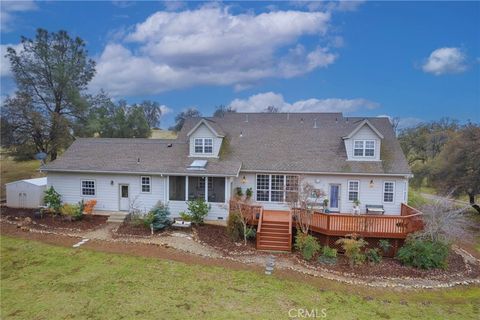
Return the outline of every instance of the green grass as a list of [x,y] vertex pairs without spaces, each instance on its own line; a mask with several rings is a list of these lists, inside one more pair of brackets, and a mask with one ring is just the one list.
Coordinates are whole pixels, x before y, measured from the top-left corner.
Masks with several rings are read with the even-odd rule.
[[376,289],[350,286],[324,280],[315,281],[315,286],[301,282],[277,278],[250,271],[242,271],[186,264],[152,258],[146,258],[90,251],[86,249],[70,249],[6,237],[1,237],[1,319],[131,319],[136,318],[145,319],[286,319],[291,308],[326,309],[328,319],[478,319],[480,287],[473,287],[427,291],[415,291]]
[[1,184],[0,199],[5,199],[5,184],[14,181],[18,180],[44,176],[38,170],[40,166],[40,161],[36,160],[24,161],[15,161],[7,157],[2,156],[0,160],[1,171],[0,184]]
[[166,130],[156,129],[152,129],[151,139],[175,139],[177,138],[177,134],[175,132]]
[[408,199],[408,205],[409,205],[415,208],[419,208],[426,204],[428,201],[427,199],[420,194],[420,191],[411,187],[409,188]]

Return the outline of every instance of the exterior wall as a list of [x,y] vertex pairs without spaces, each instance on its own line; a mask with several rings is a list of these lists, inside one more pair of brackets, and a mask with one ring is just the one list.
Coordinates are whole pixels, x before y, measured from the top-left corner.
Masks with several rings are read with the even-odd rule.
[[[120,198],[119,184],[129,184],[129,197],[131,202],[135,198],[140,209],[144,211],[148,211],[159,201],[168,204],[172,217],[178,217],[180,212],[187,211],[187,206],[186,201],[168,201],[168,177],[150,176],[152,183],[150,193],[141,193],[140,175],[89,174],[85,173],[80,174],[74,173],[56,173],[50,172],[48,175],[48,186],[53,186],[62,196],[62,200],[67,203],[76,203],[82,200],[96,199],[97,203],[96,210],[113,211],[119,211],[119,196]],[[226,195],[224,203],[211,203],[211,209],[206,220],[226,220],[228,213],[228,202],[230,198],[230,191],[231,179],[226,177]],[[91,197],[81,195],[81,180],[95,180],[96,186],[96,195]],[[111,186],[111,181],[115,182]]]
[[[189,142],[190,156],[193,157],[218,157],[222,142],[222,138],[219,138],[215,135],[211,131],[206,125],[202,124],[191,134]],[[209,155],[200,154],[196,154],[194,148],[194,142],[195,138],[212,138],[213,140],[213,154]]]
[[[408,179],[400,177],[361,176],[328,175],[306,175],[305,180],[312,184],[315,188],[322,189],[326,194],[326,198],[329,199],[329,184],[339,184],[340,188],[339,211],[343,213],[353,213],[353,202],[348,201],[348,181],[357,179],[360,183],[359,190],[359,196],[361,213],[366,213],[366,204],[373,205],[384,205],[385,215],[400,215],[401,203],[408,201]],[[256,174],[240,172],[239,177],[234,180],[233,188],[241,187],[245,193],[246,188],[252,188],[253,192],[253,199],[256,200]],[[383,181],[395,181],[394,203],[383,203]],[[287,203],[269,202],[259,202],[266,210],[289,210]],[[242,184],[242,180],[245,175],[246,183]],[[370,187],[370,180],[373,180],[373,186]]]
[[[6,185],[6,203],[8,207],[19,208],[19,207],[26,208],[37,208],[43,204],[44,191],[46,190],[46,186],[40,186],[25,182],[21,181],[17,181]],[[20,199],[20,193],[24,193],[25,195],[21,201]]]
[[[115,211],[119,211],[119,199],[120,195],[119,184],[129,184],[129,194],[130,204],[136,197],[136,202],[139,208],[145,211],[149,210],[159,201],[165,202],[165,186],[166,178],[158,176],[151,176],[151,193],[141,193],[141,188],[140,175],[122,175],[106,174],[84,173],[60,173],[48,172],[48,187],[53,186],[57,192],[61,194],[62,200],[67,203],[76,203],[82,200],[97,199],[96,210]],[[96,196],[81,196],[81,180],[95,180]],[[110,184],[113,180],[113,185]]]
[[[378,136],[368,125],[364,125],[352,138],[344,140],[345,147],[346,149],[348,160],[357,161],[380,161],[381,140]],[[353,154],[354,154],[353,149],[355,140],[375,140],[375,154],[373,158],[363,157],[354,157]]]

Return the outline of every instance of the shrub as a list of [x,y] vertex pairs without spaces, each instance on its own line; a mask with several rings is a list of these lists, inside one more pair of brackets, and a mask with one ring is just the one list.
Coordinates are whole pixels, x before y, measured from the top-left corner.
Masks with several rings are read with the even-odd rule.
[[385,239],[381,239],[380,241],[379,239],[379,246],[382,251],[385,255],[388,253],[392,246],[389,240]]
[[83,206],[81,202],[78,204],[64,204],[60,209],[60,213],[65,216],[68,217],[73,220],[78,220],[82,219],[83,215]]
[[248,229],[247,227],[246,235],[247,239],[254,239],[256,236],[256,231],[253,227],[249,227]]
[[200,198],[192,201],[188,201],[187,204],[188,209],[189,213],[191,216],[191,221],[196,224],[203,224],[204,220],[204,219],[208,214],[209,211],[211,207],[211,205],[207,204],[204,199]]
[[326,246],[322,248],[322,254],[319,258],[318,261],[322,263],[333,264],[335,264],[337,259],[337,250],[328,246]]
[[362,264],[365,260],[365,255],[361,252],[362,248],[368,244],[364,239],[358,237],[354,234],[348,236],[345,238],[341,238],[336,241],[337,244],[340,244],[345,252],[345,254],[349,260],[349,263],[352,268],[355,265]]
[[95,206],[96,206],[97,202],[97,200],[96,199],[92,199],[85,202],[83,212],[86,214],[92,214]]
[[448,243],[440,241],[436,241],[420,239],[409,237],[402,248],[401,247],[397,254],[397,259],[403,264],[423,269],[442,268],[447,268],[447,260],[450,247]]
[[184,221],[191,221],[192,217],[191,215],[183,211],[179,213],[180,218]]
[[169,218],[170,214],[170,212],[168,206],[164,205],[164,204],[160,202],[145,216],[147,216],[149,220],[147,221],[151,221],[148,225],[152,225],[154,231],[156,231],[164,229],[172,224],[172,220]]
[[321,247],[316,238],[311,235],[306,234],[301,232],[298,232],[295,238],[295,248],[299,251],[300,251],[302,255],[305,260],[310,260],[319,252]]
[[236,241],[240,240],[243,235],[243,225],[241,221],[241,218],[238,212],[232,211],[229,214],[227,221],[227,231],[230,236],[232,240]]
[[150,228],[150,227],[153,223],[155,219],[155,213],[152,211],[151,211],[144,215],[143,219],[141,219],[142,223],[147,227]]
[[381,262],[382,258],[382,257],[380,253],[380,249],[376,248],[372,248],[367,250],[366,249],[365,256],[366,254],[366,258],[370,264],[376,264]]
[[50,188],[49,188],[45,191],[44,200],[45,205],[50,209],[52,209],[55,213],[59,213],[62,206],[62,203],[60,194],[51,186]]

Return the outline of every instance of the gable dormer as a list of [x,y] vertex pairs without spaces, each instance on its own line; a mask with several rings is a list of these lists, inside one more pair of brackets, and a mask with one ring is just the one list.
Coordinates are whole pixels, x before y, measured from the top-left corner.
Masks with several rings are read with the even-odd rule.
[[349,134],[343,138],[346,150],[348,161],[380,161],[380,153],[383,136],[369,121],[365,119]]
[[204,119],[200,119],[196,124],[188,133],[187,136],[189,139],[189,157],[218,157],[224,136],[223,132],[219,126],[214,122],[210,120]]

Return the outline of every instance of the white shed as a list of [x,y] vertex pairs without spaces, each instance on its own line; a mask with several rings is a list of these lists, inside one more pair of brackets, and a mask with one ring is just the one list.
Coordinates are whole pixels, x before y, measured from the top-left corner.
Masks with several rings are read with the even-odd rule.
[[42,178],[28,179],[11,182],[6,184],[6,201],[8,207],[21,208],[37,208],[43,204],[44,193],[46,189],[47,185],[47,176]]

